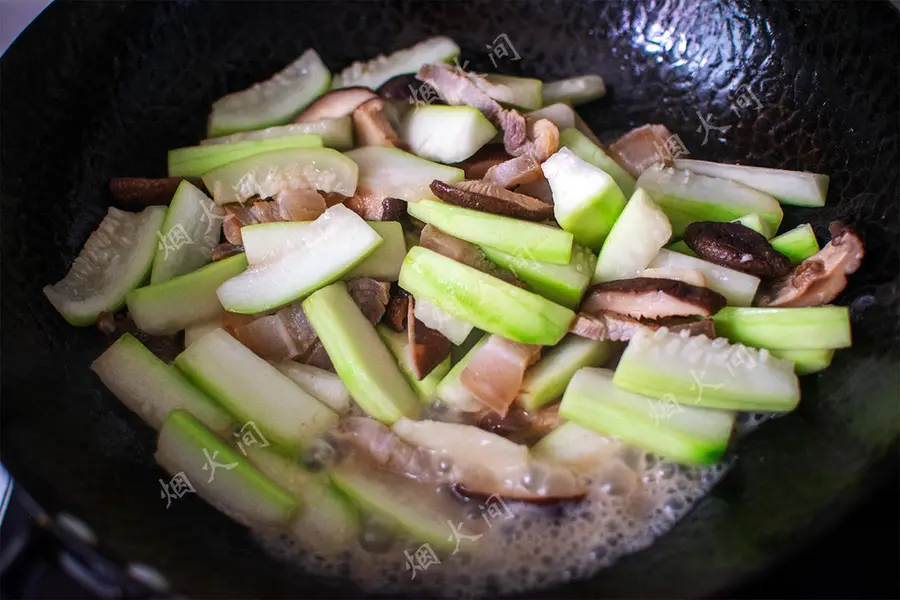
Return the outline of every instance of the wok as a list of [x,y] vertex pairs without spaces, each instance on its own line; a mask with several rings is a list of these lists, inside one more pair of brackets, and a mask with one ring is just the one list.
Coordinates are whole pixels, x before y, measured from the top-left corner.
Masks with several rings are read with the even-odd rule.
[[[311,46],[333,69],[443,33],[460,43],[469,70],[494,70],[485,47],[504,32],[520,57],[497,62],[501,72],[550,79],[589,72],[601,74],[611,87],[608,97],[580,111],[595,131],[610,135],[647,122],[667,123],[695,158],[813,171],[832,175],[825,209],[787,208],[785,228],[809,221],[824,240],[828,221],[841,218],[858,227],[867,245],[865,262],[837,303],[851,307],[855,345],[838,353],[830,370],[803,379],[803,401],[796,412],[771,422],[738,445],[738,466],[684,521],[647,551],[628,557],[591,580],[541,592],[548,596],[683,596],[715,593],[810,539],[873,487],[896,461],[898,368],[898,190],[900,182],[898,13],[888,4],[865,3],[629,2],[280,2],[56,3],[38,17],[2,58],[2,460],[21,484],[50,511],[64,508],[93,526],[104,548],[120,559],[152,564],[170,580],[174,591],[197,597],[358,596],[345,583],[316,581],[262,553],[245,530],[191,496],[167,510],[159,494],[163,472],[154,465],[155,434],[102,387],[88,366],[107,344],[97,329],[69,327],[44,299],[41,287],[60,278],[111,202],[106,186],[112,176],[165,176],[165,151],[201,140],[211,101],[270,75]],[[733,110],[738,94],[749,89],[759,102]],[[705,141],[700,116],[719,127]]]

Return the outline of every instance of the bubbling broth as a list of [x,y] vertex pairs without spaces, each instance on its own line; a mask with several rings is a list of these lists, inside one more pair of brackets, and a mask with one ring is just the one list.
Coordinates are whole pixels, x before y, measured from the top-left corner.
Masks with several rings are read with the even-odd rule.
[[[622,556],[646,548],[687,513],[727,471],[727,462],[704,468],[688,467],[667,461],[613,440],[607,452],[587,476],[587,493],[582,499],[531,503],[504,499],[497,496],[463,496],[451,485],[434,486],[408,480],[400,483],[406,490],[415,485],[417,506],[447,516],[447,544],[440,546],[406,536],[396,535],[377,520],[365,519],[357,542],[336,553],[324,555],[293,538],[256,533],[264,548],[277,558],[300,565],[304,570],[323,577],[349,580],[368,593],[409,593],[448,597],[461,597],[519,593],[589,577]],[[370,468],[365,471],[369,477],[384,477],[393,486],[398,476]]]

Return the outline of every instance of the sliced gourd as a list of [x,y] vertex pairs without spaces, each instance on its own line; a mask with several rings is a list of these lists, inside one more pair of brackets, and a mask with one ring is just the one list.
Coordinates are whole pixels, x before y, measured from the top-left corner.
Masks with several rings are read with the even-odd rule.
[[331,82],[331,75],[314,49],[309,49],[293,62],[268,80],[258,83],[247,89],[227,95],[213,103],[208,125],[208,137],[221,136],[235,132],[260,129],[289,122],[298,113],[326,90]]
[[757,277],[674,251],[662,249],[650,263],[648,267],[657,268],[691,269],[701,272],[706,280],[707,287],[725,296],[729,305],[744,306],[751,305],[760,281]]
[[812,349],[842,348],[851,346],[851,331],[848,307],[838,306],[818,306],[820,307],[788,308],[726,307],[713,316],[717,334],[737,342],[760,348],[775,348],[793,350]]
[[[305,296],[339,279],[373,252],[383,242],[379,235],[355,213],[340,203],[329,209],[304,230],[305,239],[298,245],[253,266],[243,273],[222,284],[217,292],[221,305],[228,311],[245,314],[253,314],[282,306]],[[249,242],[244,239],[245,248]],[[262,253],[252,250],[258,256]]]
[[305,391],[263,359],[259,357],[223,330],[218,329],[196,341],[175,359],[175,366],[200,388],[223,405],[243,424],[253,422],[270,443],[291,452],[306,446],[337,423],[337,414]]
[[168,154],[168,172],[170,177],[179,176],[200,176],[214,169],[231,162],[262,153],[286,149],[323,147],[323,140],[319,135],[302,134],[296,135],[274,137],[266,139],[238,141],[226,144],[211,144],[187,147],[170,150]]
[[765,350],[760,351],[738,344],[728,344],[724,338],[712,340],[704,336],[688,336],[687,332],[671,333],[664,328],[654,332],[640,331],[633,337],[620,360],[614,378],[616,386],[635,393],[659,399],[674,400],[682,404],[731,410],[787,412],[795,408],[800,399],[799,385],[791,362],[773,357]]
[[289,493],[257,470],[242,456],[219,439],[187,411],[176,410],[167,417],[160,431],[155,459],[170,475],[177,476],[202,498],[219,510],[240,523],[249,526],[275,529],[285,526],[294,516],[298,508],[297,502]]
[[543,105],[547,105],[559,102],[566,102],[577,105],[589,102],[603,97],[606,93],[606,87],[603,79],[598,75],[584,75],[555,81],[543,83]]
[[567,421],[552,431],[531,448],[531,453],[534,458],[568,467],[577,473],[591,474],[600,471],[604,467],[620,448],[620,443],[613,438],[599,433],[595,430],[584,427],[573,421]]
[[792,264],[799,264],[814,255],[820,250],[819,245],[812,227],[807,223],[790,230],[771,239],[770,243],[775,250],[786,256],[791,260]]
[[[308,229],[313,222],[294,222],[282,221],[254,225],[243,227],[241,231],[248,262],[251,266],[301,247],[310,241],[312,232]],[[367,221],[366,224],[376,232],[383,241],[371,254],[345,274],[342,278],[369,277],[384,281],[396,281],[406,250],[405,238],[401,223],[394,221]]]
[[219,207],[200,190],[186,180],[182,180],[174,195],[159,234],[159,242],[153,264],[150,279],[151,284],[160,283],[195,270],[210,262],[213,249],[219,242],[224,214],[223,208]]
[[424,494],[421,485],[399,475],[375,470],[367,464],[351,460],[347,460],[327,470],[335,485],[364,511],[384,521],[397,531],[410,537],[416,544],[429,543],[436,549],[452,549],[454,545],[448,520],[455,523],[461,518],[461,511],[436,495]]
[[333,192],[352,197],[356,189],[358,169],[355,163],[339,152],[330,148],[300,149],[295,148],[266,152],[231,162],[204,174],[202,178],[205,186],[210,192],[217,204],[243,202],[255,196],[262,198],[275,196],[280,191],[297,189],[309,185],[323,192]]
[[567,148],[584,161],[602,170],[611,176],[626,197],[630,197],[633,193],[636,186],[636,180],[614,160],[606,154],[602,148],[591,140],[584,132],[579,130],[576,125],[576,129],[568,128],[560,131],[560,146]]
[[774,231],[770,225],[757,214],[749,214],[733,221],[739,223],[761,234],[767,239],[772,238]]
[[351,409],[352,399],[350,393],[338,375],[330,371],[289,360],[273,364],[277,369],[301,387],[305,391],[319,400],[340,415],[346,414]]
[[803,349],[799,350],[775,349],[770,350],[771,354],[778,358],[793,361],[796,375],[802,375],[811,374],[825,369],[830,366],[835,352],[833,348],[825,349]]
[[599,250],[609,232],[625,206],[626,198],[610,175],[580,158],[567,148],[563,147],[540,166],[551,188],[553,196],[555,218],[563,229],[572,233],[576,242],[595,250]]
[[245,255],[239,254],[207,265],[197,270],[163,282],[131,291],[127,297],[128,310],[139,330],[155,335],[171,335],[191,325],[202,323],[217,317],[223,309],[215,292],[224,282],[242,273],[247,265]]
[[731,221],[752,213],[758,214],[772,229],[777,231],[783,216],[781,207],[775,198],[731,180],[716,178],[678,169],[666,168],[658,164],[643,171],[636,185],[645,189],[659,206],[665,211],[672,225],[674,235],[680,237],[691,222],[700,221]]
[[462,319],[455,317],[423,298],[414,298],[414,309],[415,317],[428,327],[437,331],[446,337],[455,345],[460,345],[465,341],[474,329],[474,325]]
[[417,379],[413,365],[409,344],[409,337],[408,332],[397,332],[380,323],[376,328],[382,339],[397,361],[400,368],[409,383],[423,402],[428,403],[433,396],[438,385],[451,368],[451,361],[449,356],[439,364],[423,379]]
[[613,342],[593,340],[569,334],[556,346],[544,353],[539,361],[527,370],[516,400],[521,407],[527,411],[533,411],[561,397],[573,375],[582,367],[600,367],[610,356],[615,346]]
[[453,40],[447,37],[440,36],[427,39],[409,48],[399,50],[389,55],[380,55],[372,60],[355,62],[335,76],[332,82],[332,89],[356,86],[366,87],[376,89],[394,76],[409,73],[416,73],[422,65],[449,61],[460,55],[460,48]]
[[462,169],[439,164],[398,149],[375,146],[368,146],[345,153],[347,157],[353,160],[359,167],[359,189],[361,193],[372,193],[379,196],[397,198],[411,202],[423,199],[436,199],[429,186],[435,179],[447,183],[455,183],[463,180],[465,175]]
[[188,411],[208,428],[222,437],[230,436],[234,423],[231,416],[214,401],[188,381],[179,371],[161,360],[130,334],[126,333],[115,342],[99,357],[92,363],[91,368],[111,392],[124,404],[155,429],[161,428],[167,415],[174,410],[183,409]]
[[414,247],[409,252],[402,267],[399,282],[400,286],[418,298],[424,298],[450,314],[473,324],[482,330],[497,334],[517,342],[530,344],[553,345],[565,335],[574,317],[573,312],[538,295],[512,285],[422,247]]
[[384,423],[390,424],[403,417],[416,418],[421,410],[418,398],[408,384],[389,351],[383,343],[374,327],[362,313],[348,293],[345,284],[338,282],[317,291],[301,304],[305,314],[321,340],[336,370],[355,401],[367,414]]
[[276,138],[306,134],[321,136],[323,146],[340,150],[346,150],[353,147],[353,125],[351,116],[336,118],[325,118],[314,121],[278,126],[252,131],[240,132],[225,136],[204,139],[200,141],[201,146],[210,145],[230,144],[238,142],[256,140],[267,140]]
[[792,171],[740,165],[733,165],[686,159],[679,159],[674,162],[677,168],[708,176],[732,180],[770,195],[787,204],[816,207],[824,207],[829,183],[829,176],[821,174],[799,171]]
[[129,291],[140,285],[149,274],[157,247],[158,235],[166,214],[167,208],[152,206],[139,213],[130,213],[111,207],[97,230],[93,232],[72,264],[66,276],[55,284],[44,287],[43,292],[59,313],[73,326],[86,326],[95,323],[101,312],[114,312],[122,306]]
[[577,307],[591,279],[596,261],[596,256],[586,247],[574,243],[570,260],[566,266],[528,259],[520,255],[513,255],[485,246],[481,247],[485,256],[494,263],[511,271],[526,284],[527,289],[563,306],[573,309]]
[[254,445],[249,448],[247,455],[250,461],[260,472],[294,497],[301,508],[288,526],[289,532],[309,550],[316,553],[331,553],[350,547],[359,535],[359,522],[357,512],[344,496],[334,487],[326,474],[310,472],[291,460],[264,448]]
[[494,248],[510,254],[526,256],[530,259],[565,265],[571,260],[573,237],[571,233],[545,225],[479,211],[430,200],[422,200],[408,204],[408,214],[433,226],[448,234],[473,243]]
[[633,277],[648,266],[671,237],[672,229],[667,217],[643,189],[638,187],[612,228],[599,253],[593,277],[593,283],[597,283]]
[[685,405],[674,400],[658,400],[625,391],[613,384],[613,372],[607,369],[583,368],[576,373],[566,391],[560,406],[560,415],[569,420],[603,434],[615,436],[651,452],[676,461],[691,464],[712,464],[719,460],[727,448],[735,418],[734,412],[707,409]]
[[411,152],[426,159],[444,163],[458,163],[470,157],[497,135],[497,130],[477,108],[468,106],[423,105],[408,112],[401,127],[401,137],[408,146]]
[[483,84],[479,85],[490,97],[503,104],[524,110],[537,110],[543,105],[542,93],[543,83],[540,79],[510,76],[492,73],[481,76]]

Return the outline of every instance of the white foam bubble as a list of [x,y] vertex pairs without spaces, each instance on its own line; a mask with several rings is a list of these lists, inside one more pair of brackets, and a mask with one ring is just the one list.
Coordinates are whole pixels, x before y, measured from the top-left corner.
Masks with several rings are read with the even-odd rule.
[[297,564],[306,570],[324,577],[348,579],[367,592],[427,594],[444,597],[461,597],[520,593],[553,586],[572,580],[588,578],[625,555],[645,548],[667,531],[694,506],[727,471],[726,464],[703,468],[684,467],[624,446],[622,452],[591,482],[586,499],[541,506],[509,503],[515,517],[494,519],[476,541],[461,540],[459,553],[434,549],[440,563],[431,564],[412,578],[404,550],[414,553],[421,544],[413,540],[397,539],[391,548],[380,554],[368,553],[357,544],[350,550],[323,560],[308,553],[295,541],[282,537],[259,537],[265,548],[279,559]]

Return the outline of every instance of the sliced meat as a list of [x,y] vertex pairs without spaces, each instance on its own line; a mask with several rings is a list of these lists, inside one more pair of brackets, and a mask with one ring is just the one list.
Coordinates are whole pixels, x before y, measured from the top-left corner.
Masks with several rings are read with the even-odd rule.
[[674,280],[638,277],[601,283],[590,288],[581,305],[581,311],[594,315],[598,311],[607,310],[630,316],[638,319],[643,318],[654,319],[672,316],[710,316],[725,307],[726,301],[724,296],[707,288],[697,286]]
[[501,128],[504,134],[504,147],[509,154],[516,156],[527,154],[535,154],[535,144],[529,139],[525,117],[517,111],[505,109],[478,86],[481,81],[477,74],[461,72],[448,65],[429,64],[422,66],[417,74],[418,79],[431,85],[449,105],[468,105],[477,108],[495,125]]
[[454,184],[448,184],[435,179],[430,185],[431,191],[439,198],[445,202],[471,209],[532,221],[541,221],[551,218],[553,214],[553,206],[542,201],[519,193],[510,191],[497,184],[484,181],[464,181]]
[[532,412],[527,412],[517,405],[513,403],[506,415],[502,416],[492,410],[483,411],[479,416],[478,427],[497,434],[516,443],[531,446],[560,425],[562,421],[558,414],[559,404],[555,404]]
[[690,223],[684,233],[684,241],[701,259],[762,278],[779,277],[788,274],[792,268],[790,259],[775,250],[763,235],[739,223],[706,221]]
[[390,296],[390,283],[379,281],[369,277],[360,277],[347,281],[347,289],[349,294],[366,318],[374,325],[378,323],[385,313],[385,308]]
[[327,207],[329,208],[337,204],[342,204],[347,202],[351,198],[336,192],[320,192],[325,201]]
[[491,182],[506,188],[535,183],[545,178],[539,162],[533,157],[529,155],[523,155],[492,166],[484,176],[484,180]]
[[334,366],[321,341],[317,339],[310,350],[300,361],[305,364],[329,371],[335,372]]
[[442,459],[434,451],[409,444],[397,436],[387,427],[379,422],[367,417],[348,417],[341,420],[335,433],[337,439],[347,444],[367,458],[375,462],[378,466],[422,482],[438,484],[446,477],[445,470],[441,468]]
[[462,385],[477,399],[488,408],[504,416],[518,393],[526,369],[540,358],[541,346],[517,343],[497,335],[492,335],[487,343],[479,349],[462,372],[460,378]]
[[527,130],[527,135],[533,144],[533,148],[528,152],[539,162],[544,162],[559,149],[559,129],[555,124],[546,119],[536,119],[526,118]]
[[453,345],[449,339],[439,332],[426,326],[423,322],[416,318],[414,312],[414,299],[409,297],[407,318],[410,353],[414,372],[417,380],[422,380],[439,364],[449,356]]
[[506,152],[502,144],[487,144],[480,149],[471,157],[462,162],[453,165],[464,170],[466,179],[480,179],[484,178],[489,169],[494,166],[500,164],[514,158]]
[[381,196],[364,189],[358,189],[356,195],[346,201],[345,205],[366,220],[377,221],[400,220],[406,213],[406,202],[401,199]]
[[306,356],[318,339],[316,332],[306,317],[300,302],[296,302],[280,309],[276,314],[283,322],[287,330],[297,347],[298,352],[297,356]]
[[275,361],[292,359],[300,354],[298,345],[292,337],[283,320],[277,315],[259,317],[248,324],[235,328],[232,335],[245,346],[262,358]]
[[244,249],[242,245],[227,243],[221,243],[213,248],[211,258],[213,262],[239,254],[244,252]]
[[816,254],[801,263],[787,276],[765,283],[757,295],[756,304],[760,306],[777,307],[807,307],[824,305],[835,299],[847,285],[847,277],[858,269],[864,256],[864,245],[853,229],[836,220],[828,226],[833,239]]
[[396,284],[391,285],[390,297],[386,307],[384,318],[385,322],[393,329],[398,332],[406,330],[407,319],[410,309],[411,299],[411,295]]
[[240,231],[242,227],[256,223],[255,219],[250,212],[250,207],[243,204],[234,203],[223,206],[225,213],[223,223],[223,232],[226,239],[231,244],[239,245],[243,244]]
[[322,194],[312,187],[305,187],[300,189],[279,191],[272,201],[280,220],[287,221],[312,221],[322,215],[328,207]]
[[595,313],[589,314],[581,312],[577,314],[575,319],[570,327],[569,331],[578,336],[600,341],[606,340],[615,341],[628,341],[640,330],[647,329],[648,325],[632,317],[606,310],[600,310]]
[[419,241],[419,245],[466,265],[503,280],[517,286],[521,285],[517,277],[510,271],[500,267],[489,261],[478,246],[445,233],[429,224],[422,229]]
[[295,123],[316,121],[326,118],[338,118],[351,115],[357,107],[373,98],[377,98],[377,94],[369,88],[361,87],[349,87],[330,91],[321,96],[304,109],[294,120]]
[[196,177],[141,178],[133,177],[118,177],[110,180],[109,188],[113,198],[128,207],[135,208],[153,205],[168,205],[182,180],[186,179],[201,190],[205,190],[202,180]]
[[665,158],[664,154],[667,143],[672,136],[671,132],[663,125],[649,124],[631,130],[609,146],[608,151],[611,157],[632,175],[636,178],[646,169],[658,162],[663,162]]
[[358,146],[405,147],[385,114],[385,105],[382,99],[375,97],[359,105],[352,113],[352,117]]

